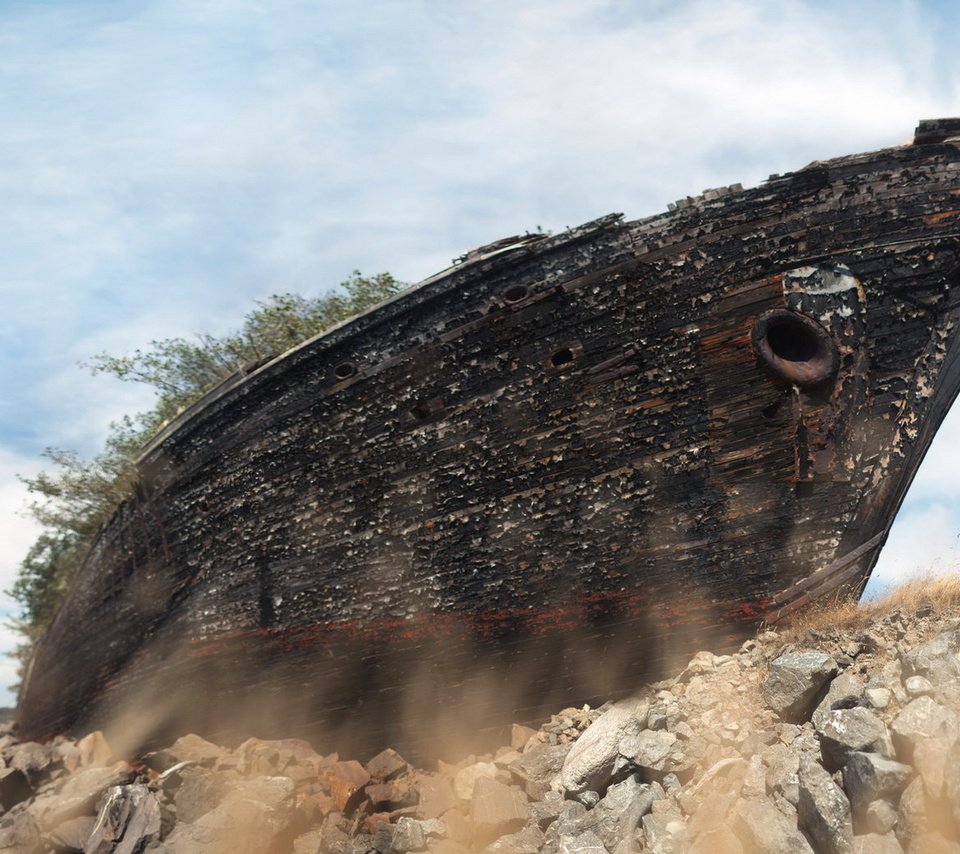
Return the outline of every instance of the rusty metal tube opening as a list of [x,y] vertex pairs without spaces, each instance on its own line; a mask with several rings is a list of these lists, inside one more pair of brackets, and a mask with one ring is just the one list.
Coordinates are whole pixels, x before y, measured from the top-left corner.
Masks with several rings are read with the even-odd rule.
[[812,318],[787,309],[776,309],[760,316],[754,324],[752,335],[753,348],[761,364],[774,380],[784,384],[808,387],[820,385],[832,378],[838,367],[838,354],[835,344],[828,332]]

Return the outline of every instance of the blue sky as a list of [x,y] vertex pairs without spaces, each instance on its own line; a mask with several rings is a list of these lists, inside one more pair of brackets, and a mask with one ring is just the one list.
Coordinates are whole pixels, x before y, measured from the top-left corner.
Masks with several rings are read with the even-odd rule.
[[[0,581],[6,587],[35,531],[16,512],[26,499],[14,473],[34,474],[46,445],[96,452],[112,419],[150,404],[149,393],[84,371],[77,363],[99,351],[126,352],[157,338],[235,328],[255,299],[280,291],[323,292],[357,268],[415,281],[434,273],[470,247],[540,226],[554,231],[615,210],[636,217],[657,213],[676,198],[737,181],[750,185],[818,159],[906,142],[919,118],[960,114],[953,4],[598,0],[452,0],[442,3],[372,0],[359,4],[289,0],[190,0],[47,3],[5,1],[0,7],[0,230]],[[877,573],[888,583],[923,566],[955,567],[960,508],[951,446],[960,436],[960,413],[945,426],[905,508]],[[0,684],[13,678],[0,664]]]

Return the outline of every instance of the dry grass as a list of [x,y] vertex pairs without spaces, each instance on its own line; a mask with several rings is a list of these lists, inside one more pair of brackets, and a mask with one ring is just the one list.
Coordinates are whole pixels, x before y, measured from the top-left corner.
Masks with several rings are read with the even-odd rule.
[[937,614],[960,608],[960,573],[948,575],[924,576],[908,581],[879,598],[860,603],[849,597],[821,601],[814,603],[808,608],[786,619],[777,629],[793,637],[798,637],[809,630],[820,631],[836,630],[847,631],[864,629],[874,619],[898,608],[909,614],[913,612],[922,605],[931,605]]

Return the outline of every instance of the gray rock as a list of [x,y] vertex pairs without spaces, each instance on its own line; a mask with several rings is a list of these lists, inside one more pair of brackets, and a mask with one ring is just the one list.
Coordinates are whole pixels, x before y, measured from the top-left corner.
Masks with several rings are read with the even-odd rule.
[[883,835],[871,833],[854,837],[854,854],[904,854],[903,849],[894,834],[890,833]]
[[10,749],[12,754],[7,765],[24,773],[34,788],[49,776],[50,771],[62,763],[62,757],[55,747],[32,742],[25,742]]
[[510,773],[522,780],[527,794],[532,798],[537,800],[542,799],[563,767],[566,759],[573,747],[571,743],[556,745],[543,743],[533,746],[507,766]]
[[542,800],[531,802],[528,807],[529,811],[529,822],[544,830],[558,818],[561,813],[565,802],[562,795],[557,792],[548,792]]
[[960,843],[952,839],[948,839],[938,832],[928,832],[920,835],[911,841],[909,848],[909,854],[960,854]]
[[421,851],[426,848],[426,839],[420,822],[404,815],[396,822],[389,849],[392,854],[406,854]]
[[189,760],[205,766],[213,766],[223,755],[226,751],[222,748],[194,734],[189,734],[179,738],[167,751],[178,762]]
[[96,767],[86,768],[67,778],[57,792],[50,792],[37,796],[28,808],[43,830],[53,829],[68,819],[97,812],[96,806],[101,797],[111,788],[129,783],[133,778],[132,771],[123,763],[112,768]]
[[921,778],[916,778],[905,788],[900,797],[896,833],[902,845],[910,850],[913,846],[913,841],[930,830],[930,819],[928,805]]
[[295,816],[295,784],[287,777],[260,777],[236,782],[218,806],[192,823],[177,824],[170,835],[151,851],[155,854],[235,854],[239,851],[255,851],[268,850],[280,834],[289,828]]
[[84,854],[140,854],[148,844],[159,839],[161,827],[161,808],[156,796],[142,784],[113,787],[109,792],[106,801],[100,811],[93,829],[84,848]]
[[739,839],[732,830],[724,825],[719,825],[710,828],[696,838],[686,850],[685,854],[745,854],[743,846]]
[[639,826],[643,816],[649,813],[653,803],[660,795],[652,785],[641,783],[635,774],[623,781],[609,787],[605,796],[597,805],[593,812],[600,818],[596,831],[608,849],[612,850],[621,840],[631,838]]
[[185,768],[180,773],[180,785],[174,797],[178,822],[191,823],[216,807],[226,792],[226,782],[222,776],[202,767],[194,766]]
[[670,802],[655,802],[665,804],[665,809],[644,815],[642,819],[642,825],[647,846],[653,854],[680,854],[685,848],[685,827],[682,815]]
[[767,791],[779,792],[796,805],[799,795],[798,782],[799,758],[797,753],[785,745],[778,742],[765,748],[761,754],[765,768],[765,779]]
[[915,646],[900,657],[903,675],[906,679],[915,675],[925,677],[935,683],[960,677],[960,633],[943,633],[924,643]]
[[537,826],[528,826],[513,834],[509,834],[501,837],[484,850],[490,854],[538,854],[546,839],[543,833]]
[[880,799],[870,802],[862,818],[863,829],[871,834],[885,835],[894,829],[898,819],[898,811],[890,802],[884,799]]
[[960,731],[960,722],[954,712],[942,706],[927,696],[920,696],[908,703],[891,723],[891,734],[898,757],[904,761],[910,761],[917,743],[923,740],[935,738],[955,739]]
[[322,849],[322,831],[318,830],[313,830],[295,837],[293,844],[293,850],[292,854],[318,854]]
[[886,727],[881,719],[869,709],[858,707],[853,708],[832,710],[822,715],[816,729],[819,739],[825,767],[832,772],[840,769],[845,765],[848,757],[852,752],[868,752],[892,755],[892,748]]
[[633,766],[648,771],[671,772],[688,764],[684,755],[678,745],[677,735],[667,731],[644,730],[634,735],[626,736],[620,741],[619,754]]
[[734,808],[732,814],[732,828],[747,850],[753,854],[786,854],[791,851],[800,854],[813,854],[813,849],[796,826],[770,802],[765,800],[741,800]]
[[459,769],[454,775],[453,786],[455,794],[462,800],[470,800],[473,795],[476,781],[482,777],[493,779],[497,776],[497,766],[491,762],[476,762]]
[[934,688],[932,684],[926,677],[920,676],[913,676],[905,679],[904,686],[908,696],[914,698],[921,696],[931,696],[934,692]]
[[478,777],[475,783],[471,805],[471,818],[475,824],[487,830],[495,829],[501,833],[514,832],[525,824],[529,816],[528,799],[521,790],[508,786],[487,777]]
[[850,671],[844,671],[831,681],[826,694],[817,706],[811,717],[815,727],[819,727],[821,719],[833,709],[840,707],[833,704],[863,697],[865,686],[863,678],[857,674]]
[[837,662],[825,653],[813,652],[800,653],[793,652],[784,654],[770,663],[767,679],[763,686],[763,697],[767,706],[786,722],[801,723],[808,720],[818,701],[821,691],[826,692],[827,684],[838,672]]
[[597,832],[603,815],[593,810],[588,810],[580,803],[567,800],[556,823],[551,829],[556,831],[558,837],[572,838],[588,831]]
[[2,768],[0,772],[0,806],[5,811],[28,798],[34,793],[26,774],[22,770],[13,768]]
[[66,821],[62,823],[49,833],[49,837],[59,850],[74,852],[82,852],[97,822],[97,818],[93,816],[81,816]]
[[566,839],[562,838],[560,842],[560,851],[564,854],[607,854],[607,850],[598,836],[590,830],[578,836]]
[[647,720],[648,704],[635,700],[630,700],[615,705],[589,726],[576,741],[565,758],[560,775],[560,782],[566,792],[573,794],[589,790],[601,792],[605,790],[613,775],[616,764],[620,756],[619,747],[622,739],[637,734],[644,729]]
[[874,709],[882,710],[888,707],[892,698],[892,693],[889,689],[880,687],[867,688],[864,694],[865,698]]
[[5,854],[34,854],[41,850],[41,834],[39,826],[33,816],[21,805],[12,809],[0,819],[0,853]]
[[879,798],[898,795],[906,786],[912,774],[912,770],[909,766],[874,753],[851,753],[843,772],[844,786],[853,809],[857,811],[866,809],[870,802]]
[[799,773],[799,800],[797,806],[799,825],[818,846],[818,850],[826,854],[851,854],[853,847],[853,828],[849,801],[841,789],[837,786],[832,777],[821,765],[809,756],[805,756],[800,760]]

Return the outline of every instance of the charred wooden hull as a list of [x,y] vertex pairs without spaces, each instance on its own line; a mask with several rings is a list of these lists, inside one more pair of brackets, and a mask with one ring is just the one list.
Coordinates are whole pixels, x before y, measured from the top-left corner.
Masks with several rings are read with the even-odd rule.
[[218,738],[243,731],[352,738],[365,748],[399,742],[443,713],[467,731],[626,691],[700,645],[729,640],[816,597],[863,587],[910,480],[960,385],[956,325],[960,303],[960,155],[949,122],[922,123],[916,144],[811,165],[751,190],[710,191],[658,217],[630,222],[613,215],[554,237],[534,235],[486,247],[440,275],[215,390],[166,428],[142,454],[138,490],[104,526],[63,608],[39,645],[20,696],[19,723],[33,736],[107,722],[127,704],[156,712],[143,733],[188,726]]

